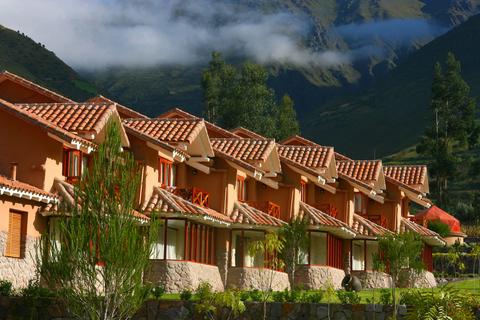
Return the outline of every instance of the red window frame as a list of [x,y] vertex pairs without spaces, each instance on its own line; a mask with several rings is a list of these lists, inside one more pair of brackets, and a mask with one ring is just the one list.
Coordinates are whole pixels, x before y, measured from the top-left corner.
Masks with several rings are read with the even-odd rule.
[[307,183],[305,181],[301,180],[300,183],[300,189],[301,201],[306,203],[307,201],[307,195],[308,191],[307,188]]
[[237,176],[236,180],[237,196],[238,201],[246,201],[246,191],[245,178],[241,176]]
[[[64,148],[63,150],[62,173],[68,182],[75,182],[81,179],[82,174],[83,158],[85,157],[81,151],[72,149]],[[72,174],[72,162],[73,157],[77,157],[77,163],[78,169]]]
[[[159,157],[158,174],[158,182],[160,182],[162,188],[163,187],[170,187],[175,185],[176,179],[175,174],[176,176],[176,171],[175,166],[172,161],[166,159],[162,157]],[[172,178],[173,176],[173,180],[172,182]]]

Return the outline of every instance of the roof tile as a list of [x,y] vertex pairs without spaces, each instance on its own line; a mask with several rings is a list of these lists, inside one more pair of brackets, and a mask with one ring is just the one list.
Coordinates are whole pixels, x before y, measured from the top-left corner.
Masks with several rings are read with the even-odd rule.
[[118,103],[112,100],[101,95],[90,98],[85,102],[94,103],[100,103],[115,104],[116,107],[118,112],[122,118],[148,118],[147,116],[132,109]]
[[194,140],[205,125],[203,120],[197,118],[191,119],[142,119],[127,119],[123,120],[124,125],[130,128],[147,135],[152,138],[166,142],[180,143],[185,142],[190,143]]
[[269,215],[262,211],[252,207],[245,203],[241,202],[236,202],[234,208],[229,216],[235,224],[241,224],[261,226],[270,226],[279,227],[287,223],[281,220]]
[[268,139],[257,139],[235,138],[212,138],[211,141],[213,149],[222,153],[230,155],[235,158],[245,161],[265,161],[268,157],[271,151],[275,148],[275,144],[274,140]]
[[311,168],[327,168],[332,160],[334,152],[332,147],[312,146],[300,146],[278,145],[279,156],[288,159],[303,166]]
[[31,185],[26,183],[15,180],[10,179],[4,176],[0,176],[0,188],[3,187],[2,189],[8,193],[6,190],[30,193],[34,195],[44,196],[45,197],[55,198],[57,197],[53,194]]
[[359,215],[354,213],[353,218],[353,222],[352,229],[358,234],[356,235],[371,237],[375,238],[381,236],[383,236],[387,234],[391,234],[392,232],[385,228],[367,219],[362,217]]
[[382,168],[382,164],[380,160],[356,160],[352,161],[346,160],[337,161],[337,171],[352,178],[367,183],[371,183],[375,182],[378,178]]
[[391,166],[385,166],[384,171],[385,175],[396,180],[401,182],[409,186],[417,186],[425,184],[425,179],[427,175],[427,166],[423,165],[393,165]]

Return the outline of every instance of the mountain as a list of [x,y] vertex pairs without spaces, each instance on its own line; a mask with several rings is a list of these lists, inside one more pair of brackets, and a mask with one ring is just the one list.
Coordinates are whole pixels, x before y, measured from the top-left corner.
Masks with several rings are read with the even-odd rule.
[[41,44],[18,32],[11,30],[0,25],[0,70],[6,70],[10,71],[42,85],[48,88],[59,92],[75,100],[83,101],[96,94],[97,91],[94,85],[86,81],[75,71],[62,61],[52,52],[48,50]]
[[[301,122],[309,116],[312,109],[319,110],[320,106],[333,98],[363,89],[378,77],[383,75],[396,67],[401,58],[416,50],[446,30],[461,23],[477,11],[480,0],[269,0],[216,0],[220,3],[233,3],[238,11],[287,12],[308,22],[311,27],[306,36],[297,42],[316,51],[332,50],[351,53],[355,58],[352,63],[332,68],[327,68],[316,66],[268,65],[271,75],[270,82],[280,96],[288,92],[294,99]],[[132,68],[116,67],[82,74],[115,99],[129,105],[135,106],[141,111],[153,116],[174,105],[183,107],[189,111],[200,114],[202,107],[200,82],[201,72],[206,64],[183,66],[158,66],[147,68]]]
[[453,52],[462,65],[462,75],[470,86],[474,95],[480,96],[480,15],[476,15],[452,30],[429,43],[402,61],[397,68],[385,76],[378,79],[372,87],[364,92],[337,99],[326,105],[322,105],[308,114],[308,120],[304,122],[303,133],[308,137],[320,139],[321,143],[335,145],[340,151],[345,150],[355,157],[371,157],[375,154],[379,156],[394,153],[416,143],[431,118],[429,106],[430,91],[434,64],[438,61],[444,62],[449,51]]

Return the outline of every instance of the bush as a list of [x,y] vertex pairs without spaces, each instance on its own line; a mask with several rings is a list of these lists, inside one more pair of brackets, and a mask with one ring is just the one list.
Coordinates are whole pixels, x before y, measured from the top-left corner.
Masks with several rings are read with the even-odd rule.
[[191,300],[193,294],[192,294],[191,290],[185,289],[181,292],[180,297],[181,300],[187,301]]
[[39,298],[54,297],[55,293],[49,289],[41,286],[37,280],[30,280],[27,286],[27,287],[21,289],[20,294],[22,296],[28,298],[34,298],[32,299]]
[[321,303],[324,294],[323,291],[317,290],[313,290],[315,291],[309,291],[305,292],[304,297],[304,302],[311,303]]
[[155,286],[157,287],[152,287],[150,290],[151,295],[156,299],[159,299],[165,294],[166,290],[164,286]]
[[250,291],[249,296],[250,300],[256,302],[261,302],[262,300],[263,295],[262,292],[256,289]]
[[389,289],[381,289],[380,292],[380,300],[381,304],[386,305],[391,305],[393,301],[392,298],[391,290]]
[[337,296],[338,297],[342,304],[359,304],[361,301],[361,299],[357,292],[353,291],[350,291],[340,290],[336,292]]
[[12,284],[10,281],[4,280],[0,280],[0,296],[10,296],[12,293]]
[[213,289],[210,283],[206,282],[201,282],[197,288],[195,292],[195,294],[196,298],[200,301],[203,301],[208,299],[212,296],[213,290]]
[[444,223],[439,220],[435,220],[437,221],[429,221],[428,224],[428,229],[429,229],[437,233],[442,237],[446,237],[450,235],[451,231],[449,225],[448,225]]
[[[241,292],[229,290],[222,292],[212,292],[207,290],[199,294],[206,298],[199,300],[199,302],[195,308],[195,312],[200,315],[205,319],[227,319],[236,318],[245,311],[246,307],[240,297],[241,296]],[[206,290],[207,286],[202,286],[202,290]]]

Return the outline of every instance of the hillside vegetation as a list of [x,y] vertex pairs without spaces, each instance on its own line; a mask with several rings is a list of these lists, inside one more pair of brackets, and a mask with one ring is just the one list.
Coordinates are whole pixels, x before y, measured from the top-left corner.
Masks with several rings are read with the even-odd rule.
[[5,28],[0,25],[0,70],[6,70],[17,74],[76,100],[82,101],[96,94],[96,88],[77,74],[74,70],[67,65],[52,52],[48,50],[42,45],[34,41],[28,37],[18,32]]

